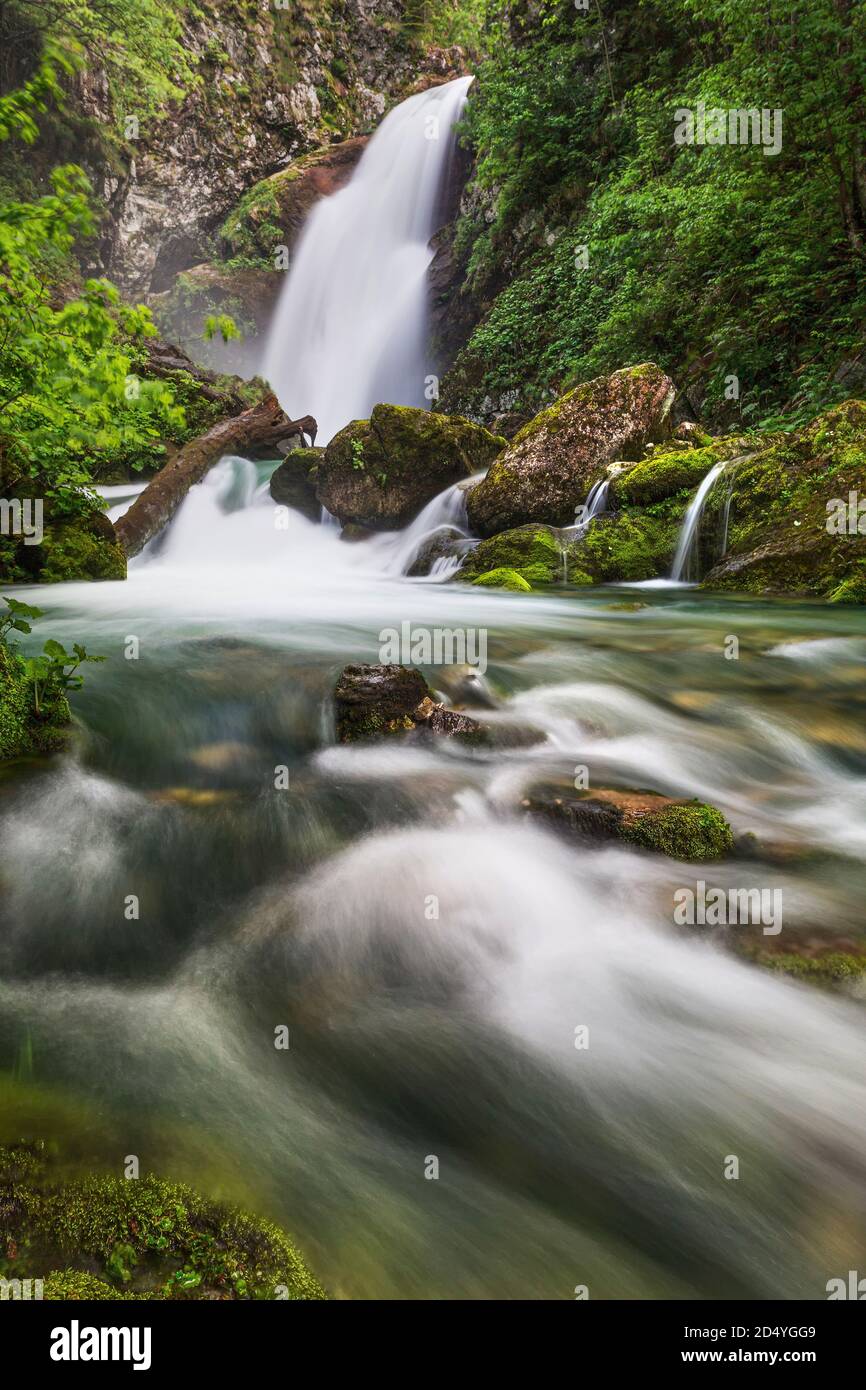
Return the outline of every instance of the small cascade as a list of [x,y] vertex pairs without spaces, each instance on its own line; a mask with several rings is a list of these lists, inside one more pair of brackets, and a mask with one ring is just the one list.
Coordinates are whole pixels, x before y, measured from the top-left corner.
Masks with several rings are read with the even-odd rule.
[[[671,573],[671,580],[677,582],[690,582],[693,577],[692,573],[696,557],[697,542],[701,520],[709,496],[721,474],[740,459],[722,461],[715,464],[705,476],[686,512],[679,535]],[[727,517],[730,505],[730,493],[725,513],[725,545],[727,537]]]
[[[381,573],[398,576],[407,574],[423,548],[439,533],[444,537],[456,533],[470,544],[466,499],[468,487],[484,475],[480,474],[450,486],[431,500],[404,531],[385,533],[368,543],[370,550],[381,558]],[[459,554],[439,556],[433,563],[429,577],[444,580],[458,569],[463,555]]]
[[592,521],[606,510],[610,479],[605,478],[593,484],[583,505],[583,517],[571,526],[558,531],[564,585],[568,581],[568,546],[571,541],[581,538],[587,531]]

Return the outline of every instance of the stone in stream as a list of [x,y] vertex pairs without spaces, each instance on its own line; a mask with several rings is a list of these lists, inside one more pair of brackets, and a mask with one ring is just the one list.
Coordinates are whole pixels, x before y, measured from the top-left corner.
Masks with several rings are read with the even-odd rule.
[[526,798],[521,802],[524,812],[570,838],[597,840],[616,840],[682,860],[703,862],[723,857],[733,849],[733,836],[727,821],[716,808],[697,801],[684,801],[652,793],[600,789],[587,797],[546,795]]
[[369,420],[355,420],[338,432],[328,444],[318,472],[317,496],[320,502],[345,525],[352,522],[377,530],[403,529],[439,492],[487,467],[506,444],[504,439],[461,417],[450,417],[418,408],[380,404],[375,406]]
[[466,499],[472,530],[483,538],[533,521],[561,527],[574,523],[576,507],[584,502],[592,485],[605,477],[607,465],[617,459],[640,459],[647,444],[671,433],[670,410],[675,397],[674,384],[657,365],[650,363],[622,370],[576,387],[530,421],[496,459],[485,478]]
[[271,476],[269,487],[270,495],[276,503],[299,511],[311,521],[318,522],[321,516],[321,507],[316,496],[316,483],[319,464],[324,452],[321,448],[300,447],[291,449]]
[[334,689],[337,742],[346,743],[411,734],[426,737],[447,737],[472,745],[487,747],[522,747],[538,742],[542,736],[531,729],[506,725],[494,727],[438,701],[420,672],[414,668],[395,664],[361,664],[345,666]]

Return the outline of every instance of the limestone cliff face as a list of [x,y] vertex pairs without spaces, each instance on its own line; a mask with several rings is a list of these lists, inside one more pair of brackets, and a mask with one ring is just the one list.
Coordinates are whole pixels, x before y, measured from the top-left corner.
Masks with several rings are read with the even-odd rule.
[[[158,119],[140,122],[137,138],[128,140],[126,167],[120,173],[104,169],[93,171],[110,212],[101,249],[102,267],[128,296],[142,298],[168,290],[178,272],[212,258],[215,232],[251,186],[309,151],[370,131],[390,104],[420,80],[440,80],[461,70],[461,50],[420,51],[406,30],[401,0],[327,0],[278,8],[278,0],[200,0],[197,17],[188,19],[185,32],[188,52],[195,57],[200,82]],[[122,127],[135,112],[113,112],[101,74],[90,69],[80,80],[80,101],[85,113]]]

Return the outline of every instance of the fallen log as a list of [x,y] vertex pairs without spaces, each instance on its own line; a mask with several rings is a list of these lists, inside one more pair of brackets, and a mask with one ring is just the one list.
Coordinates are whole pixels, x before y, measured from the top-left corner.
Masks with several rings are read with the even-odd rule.
[[219,422],[201,436],[183,446],[153,479],[115,526],[116,535],[128,558],[138,554],[150,540],[162,530],[171,519],[191,487],[202,479],[213,464],[226,454],[240,453],[273,443],[298,431],[298,423],[287,418],[272,393],[253,407],[232,418]]

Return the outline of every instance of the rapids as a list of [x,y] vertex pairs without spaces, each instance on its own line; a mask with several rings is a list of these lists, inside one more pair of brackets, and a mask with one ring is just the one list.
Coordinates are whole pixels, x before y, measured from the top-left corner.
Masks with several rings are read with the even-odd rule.
[[[862,1258],[866,1156],[866,1055],[861,998],[821,993],[738,960],[729,934],[672,925],[672,892],[700,877],[720,886],[783,887],[786,939],[859,937],[866,881],[865,616],[857,609],[725,599],[690,590],[562,590],[520,596],[401,575],[421,532],[461,520],[461,497],[445,493],[416,531],[353,546],[297,515],[277,531],[263,464],[228,459],[191,492],[168,532],[131,565],[128,581],[21,591],[48,611],[31,640],[50,635],[106,655],[75,699],[76,745],[51,766],[14,765],[0,783],[0,1053],[6,1114],[51,1137],[60,1130],[85,1161],[120,1171],[124,1156],[265,1212],[294,1232],[320,1278],[338,1297],[570,1297],[580,1284],[594,1297],[815,1297]],[[403,623],[486,627],[491,718],[535,726],[545,738],[533,748],[475,754],[452,745],[335,746],[329,696],[345,662],[378,659],[380,631]],[[644,787],[711,800],[753,848],[722,866],[687,866],[613,846],[573,848],[520,819],[519,801],[533,785],[570,789],[577,766],[589,768],[590,784]],[[447,696],[467,688],[460,673],[429,669],[427,679]],[[289,1026],[290,1050],[274,1050],[274,1028]],[[739,661],[723,657],[729,633],[739,635]],[[722,1176],[728,1155],[741,1161],[738,1181]],[[140,920],[125,919],[127,895],[139,897]],[[275,789],[275,768],[288,768],[289,790]],[[589,1048],[575,1048],[577,1028],[588,1027]]]

